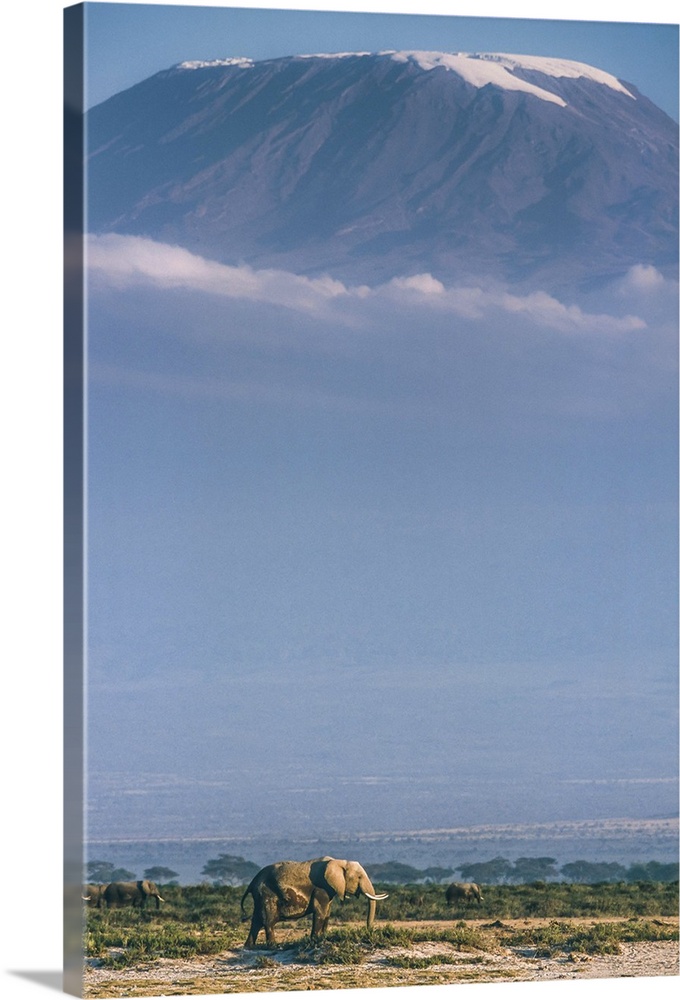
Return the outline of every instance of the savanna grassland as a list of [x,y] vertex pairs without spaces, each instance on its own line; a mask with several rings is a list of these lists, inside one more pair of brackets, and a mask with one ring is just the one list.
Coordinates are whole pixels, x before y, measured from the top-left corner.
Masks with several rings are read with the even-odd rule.
[[262,940],[254,950],[243,949],[248,926],[240,920],[241,887],[164,886],[161,909],[88,909],[85,936],[85,997],[180,995],[284,990],[598,977],[678,975],[678,883],[637,883],[628,884],[572,885],[561,883],[484,887],[484,902],[447,907],[442,885],[386,886],[390,898],[380,903],[375,927],[369,932],[365,925],[365,899],[334,903],[328,935],[320,944],[310,944],[308,919],[277,925],[278,948],[270,950]]

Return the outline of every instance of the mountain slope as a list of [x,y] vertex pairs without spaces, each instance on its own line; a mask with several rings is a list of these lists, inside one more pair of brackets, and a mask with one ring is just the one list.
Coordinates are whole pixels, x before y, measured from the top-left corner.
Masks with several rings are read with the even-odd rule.
[[95,107],[89,114],[89,229],[147,235],[226,262],[283,267],[303,274],[329,270],[339,277],[370,281],[426,270],[445,280],[483,274],[516,281],[539,279],[551,287],[574,281],[605,280],[640,262],[671,270],[677,262],[678,126],[630,85],[583,64],[532,57],[422,53],[384,53],[182,64],[161,73]]

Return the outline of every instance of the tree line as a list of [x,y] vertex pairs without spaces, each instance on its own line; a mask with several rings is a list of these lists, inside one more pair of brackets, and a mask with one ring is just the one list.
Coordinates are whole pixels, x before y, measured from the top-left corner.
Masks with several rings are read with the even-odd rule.
[[[208,860],[200,873],[215,885],[246,885],[260,869],[260,866],[241,857],[221,853],[217,858]],[[127,881],[134,880],[138,877],[135,872],[122,867],[116,867],[110,861],[94,860],[87,863],[87,883],[109,883],[115,881]],[[163,885],[175,885],[179,874],[170,868],[162,866],[153,866],[144,869],[141,877]]]
[[[439,883],[452,880],[457,874],[462,880],[486,884],[526,884],[537,882],[559,881],[585,884],[630,882],[673,882],[678,880],[679,866],[677,862],[665,863],[654,861],[635,863],[625,866],[615,862],[592,862],[582,859],[559,866],[555,857],[519,857],[514,862],[500,856],[485,862],[469,863],[450,868],[436,866],[419,869],[397,861],[364,865],[373,882],[398,884]],[[201,874],[214,885],[246,885],[259,870],[260,866],[239,856],[219,854],[217,858],[209,859],[203,867]],[[87,864],[87,881],[93,883],[105,883],[134,880],[138,877],[135,873],[106,861],[94,860]],[[178,873],[165,866],[153,866],[143,870],[142,877],[163,885],[177,885]]]
[[586,884],[648,881],[655,882],[673,882],[678,880],[679,863],[662,863],[655,861],[636,863],[627,866],[614,862],[594,862],[582,860],[567,863],[558,868],[557,859],[550,857],[521,857],[512,862],[508,859],[500,856],[485,862],[468,863],[452,868],[428,868],[420,870],[397,862],[391,862],[365,866],[372,879],[378,882],[396,882],[402,884],[422,882],[441,882],[458,874],[462,880],[484,884],[527,884],[535,882],[560,881]]

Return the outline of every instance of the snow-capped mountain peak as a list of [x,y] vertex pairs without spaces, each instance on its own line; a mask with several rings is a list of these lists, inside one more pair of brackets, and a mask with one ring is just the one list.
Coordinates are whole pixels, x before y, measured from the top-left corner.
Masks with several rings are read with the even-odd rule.
[[[517,76],[517,72],[527,71],[554,78],[583,78],[608,87],[635,99],[634,95],[613,75],[584,63],[559,58],[501,53],[482,53],[387,50],[376,54],[364,51],[304,54],[292,58],[306,60],[342,60],[350,58],[387,57],[396,62],[415,64],[425,72],[440,68],[456,73],[467,83],[477,88],[492,84],[504,90],[521,91],[564,107],[566,103],[563,98],[547,89]],[[252,68],[255,64],[253,59],[246,57],[227,57],[211,60],[186,60],[176,67],[181,70],[189,70],[222,67]]]
[[539,56],[393,51],[279,58],[258,61],[242,58],[182,63],[110,99],[89,112],[89,175],[106,195],[89,208],[92,231],[144,236],[180,245],[229,264],[235,261],[360,281],[427,273],[445,282],[453,276],[488,274],[514,281],[539,281],[550,291],[566,282],[607,280],[640,263],[673,273],[677,262],[678,126],[635,89],[603,71],[579,62]]

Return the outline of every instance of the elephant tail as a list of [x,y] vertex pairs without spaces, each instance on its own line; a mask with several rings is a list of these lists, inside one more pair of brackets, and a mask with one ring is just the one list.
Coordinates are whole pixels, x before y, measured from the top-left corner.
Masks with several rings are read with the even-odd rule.
[[253,882],[251,882],[246,889],[241,899],[240,905],[241,913],[241,922],[247,922],[249,918],[245,911],[244,905],[246,900],[247,896],[253,892]]

